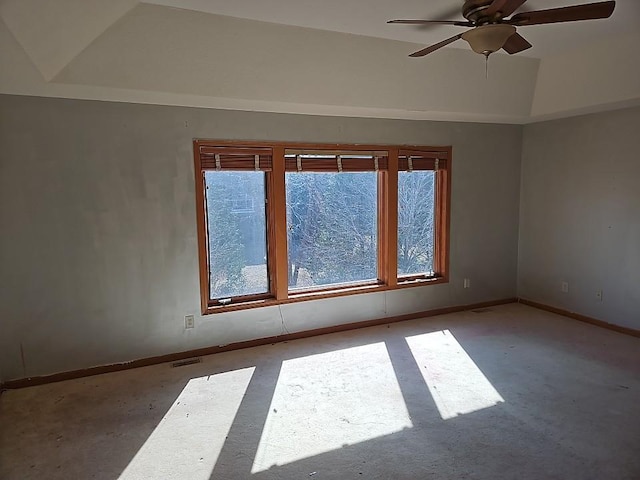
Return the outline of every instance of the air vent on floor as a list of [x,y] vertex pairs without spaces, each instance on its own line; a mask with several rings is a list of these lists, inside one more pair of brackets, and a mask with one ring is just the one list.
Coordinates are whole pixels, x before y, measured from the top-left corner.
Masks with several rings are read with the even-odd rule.
[[483,308],[479,309],[471,310],[472,313],[484,313],[491,312],[492,310],[488,308]]
[[202,361],[200,357],[196,357],[198,358],[194,358],[173,362],[171,365],[172,368],[175,368],[193,364],[201,363]]

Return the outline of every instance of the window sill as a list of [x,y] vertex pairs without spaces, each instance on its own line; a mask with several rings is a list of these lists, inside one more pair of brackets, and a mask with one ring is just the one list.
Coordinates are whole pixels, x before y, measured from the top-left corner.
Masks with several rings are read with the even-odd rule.
[[250,309],[293,303],[315,300],[370,293],[375,293],[394,290],[439,284],[448,283],[448,278],[444,277],[435,277],[437,278],[400,280],[398,284],[393,286],[376,284],[359,285],[331,290],[304,291],[291,294],[285,299],[279,299],[271,298],[260,300],[243,302],[221,306],[210,306],[201,314],[205,315]]

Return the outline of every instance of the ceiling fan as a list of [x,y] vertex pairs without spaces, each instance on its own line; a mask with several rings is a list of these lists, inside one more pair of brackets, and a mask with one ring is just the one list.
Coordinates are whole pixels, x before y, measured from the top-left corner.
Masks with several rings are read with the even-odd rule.
[[607,1],[543,10],[521,12],[511,17],[506,19],[528,0],[466,0],[462,8],[462,14],[466,21],[438,20],[392,20],[386,23],[395,24],[406,24],[421,25],[440,24],[467,27],[473,27],[472,29],[410,54],[411,57],[421,57],[431,53],[462,38],[468,42],[474,51],[487,57],[501,48],[511,55],[531,48],[531,44],[516,31],[516,27],[585,20],[607,18],[611,16],[615,7],[616,1]]

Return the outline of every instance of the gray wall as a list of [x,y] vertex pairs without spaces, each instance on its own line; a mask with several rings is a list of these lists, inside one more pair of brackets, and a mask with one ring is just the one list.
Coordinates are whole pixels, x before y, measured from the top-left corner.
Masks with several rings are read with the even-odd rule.
[[[518,288],[519,296],[623,326],[640,329],[640,107],[525,126],[523,143]],[[569,282],[568,294],[561,291],[561,282]],[[602,302],[596,296],[601,289],[603,293]]]
[[[522,126],[303,116],[13,96],[0,96],[0,330],[0,377],[7,380],[133,360],[139,358],[269,336],[298,331],[449,306],[514,297],[516,293],[519,188]],[[276,140],[328,142],[454,145],[451,233],[451,282],[446,284],[278,306],[200,317],[192,148],[192,138]],[[184,331],[183,315],[196,314],[196,329]],[[464,277],[471,278],[471,289],[461,288]]]

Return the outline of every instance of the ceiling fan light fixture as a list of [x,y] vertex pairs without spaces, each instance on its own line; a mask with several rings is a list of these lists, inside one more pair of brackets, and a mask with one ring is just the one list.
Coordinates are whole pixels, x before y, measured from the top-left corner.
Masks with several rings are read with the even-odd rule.
[[462,34],[462,38],[468,42],[474,52],[487,56],[501,49],[512,35],[516,32],[516,28],[512,25],[504,24],[490,24],[477,27]]

